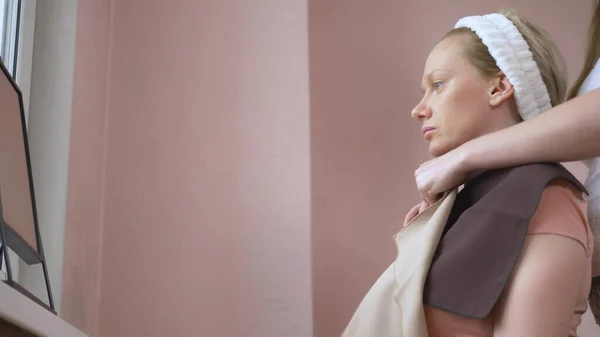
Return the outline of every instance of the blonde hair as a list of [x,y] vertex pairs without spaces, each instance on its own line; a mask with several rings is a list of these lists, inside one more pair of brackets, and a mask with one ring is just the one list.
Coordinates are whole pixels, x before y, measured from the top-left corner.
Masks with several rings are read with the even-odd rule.
[[600,10],[599,1],[595,0],[595,8],[589,32],[588,41],[588,46],[583,68],[581,72],[570,90],[567,99],[571,99],[576,97],[583,83],[591,71],[600,57]]
[[[544,83],[548,90],[552,106],[562,103],[565,98],[567,87],[566,67],[565,62],[554,41],[547,32],[518,15],[512,11],[503,10],[499,12],[512,21],[523,37],[528,44],[533,56],[534,60],[538,66]],[[442,39],[454,36],[464,36],[468,37],[468,41],[465,46],[464,53],[467,58],[478,70],[484,76],[494,76],[501,72],[494,59],[490,54],[488,49],[474,32],[468,28],[458,28],[452,30],[445,35]]]

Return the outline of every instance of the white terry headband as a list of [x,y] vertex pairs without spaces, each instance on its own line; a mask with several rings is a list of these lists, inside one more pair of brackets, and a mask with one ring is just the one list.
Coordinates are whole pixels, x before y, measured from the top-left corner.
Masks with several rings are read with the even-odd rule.
[[543,81],[541,74],[527,43],[512,21],[500,14],[490,14],[483,16],[473,16],[462,18],[456,23],[455,28],[465,27],[471,29],[482,41],[487,47],[491,55],[495,60],[497,65],[512,84],[519,113],[524,120],[530,119],[551,108],[551,102],[546,85]]

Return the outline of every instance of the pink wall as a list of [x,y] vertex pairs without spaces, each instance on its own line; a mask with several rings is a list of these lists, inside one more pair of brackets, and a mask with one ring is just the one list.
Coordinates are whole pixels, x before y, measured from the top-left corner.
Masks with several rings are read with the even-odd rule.
[[243,1],[193,2],[79,0],[66,236],[62,317],[92,336],[307,336],[311,333],[309,131],[307,9],[306,2],[283,3],[275,1],[253,2],[252,6]]
[[110,66],[110,30],[111,0],[79,0],[78,4],[73,99],[71,125],[67,212],[66,216],[61,315],[66,320],[81,330],[96,335],[99,311],[100,271],[103,218],[103,205],[107,102],[107,83]]
[[[393,259],[395,248],[391,237],[398,229],[407,210],[419,200],[414,186],[413,172],[428,156],[417,126],[410,119],[409,113],[420,97],[420,81],[425,60],[438,39],[462,16],[498,11],[498,2],[486,1],[437,2],[397,1],[316,1],[310,1],[311,122],[313,279],[315,337],[337,336],[370,286]],[[570,74],[576,74],[581,63],[589,9],[586,2],[550,2],[542,0],[504,1],[505,8],[513,6],[549,31],[555,38],[569,63]]]
[[262,336],[304,337],[311,334],[309,98],[308,81],[307,3],[303,1],[183,1],[113,1],[112,36],[106,169],[100,316],[98,336]]

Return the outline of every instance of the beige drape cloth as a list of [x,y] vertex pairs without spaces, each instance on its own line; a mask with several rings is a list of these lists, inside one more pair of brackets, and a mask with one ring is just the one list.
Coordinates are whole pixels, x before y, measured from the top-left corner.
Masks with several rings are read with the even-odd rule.
[[420,214],[398,233],[394,237],[397,248],[397,256],[395,261],[389,266],[372,287],[361,302],[343,333],[341,337],[427,337],[427,331],[423,307],[423,290],[431,262],[456,197],[457,189],[448,193],[440,200]]

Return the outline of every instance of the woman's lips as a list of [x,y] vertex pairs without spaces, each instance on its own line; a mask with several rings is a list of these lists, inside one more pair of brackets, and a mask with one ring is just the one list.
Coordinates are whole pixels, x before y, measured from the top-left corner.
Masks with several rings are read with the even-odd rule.
[[430,140],[432,136],[432,135],[437,129],[437,128],[429,126],[423,126],[422,128],[422,132],[424,137],[426,140]]

